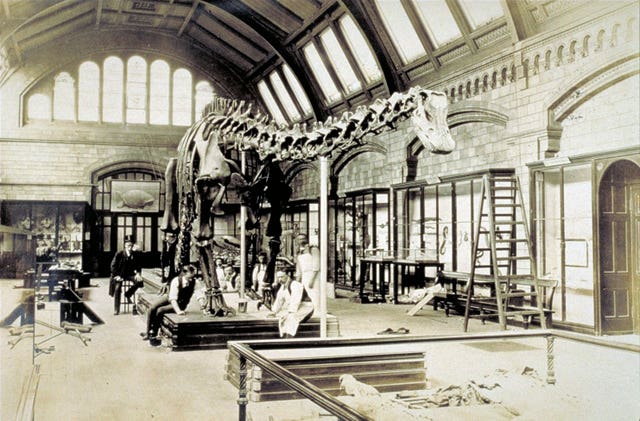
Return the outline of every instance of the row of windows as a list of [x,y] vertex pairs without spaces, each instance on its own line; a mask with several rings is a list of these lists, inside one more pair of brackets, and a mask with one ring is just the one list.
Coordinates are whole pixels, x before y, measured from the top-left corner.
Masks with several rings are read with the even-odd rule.
[[27,105],[27,118],[62,121],[74,121],[163,125],[188,126],[198,119],[204,107],[213,100],[214,92],[210,83],[203,80],[194,85],[192,73],[183,67],[173,70],[165,60],[155,60],[149,66],[146,59],[138,55],[130,57],[125,63],[120,57],[110,56],[103,61],[102,68],[93,61],[86,61],[79,66],[77,83],[69,72],[62,72],[55,76],[52,99],[48,94],[39,93],[30,96]]
[[[364,88],[361,78],[367,85],[382,79],[382,73],[367,42],[350,15],[344,15],[338,20],[337,31],[330,27],[321,32],[318,41],[312,41],[301,47],[304,57],[313,76],[317,82],[326,103],[331,104]],[[258,84],[258,90],[271,115],[278,123],[285,124],[289,121],[298,121],[310,115],[312,111],[311,105],[299,83],[288,66],[284,65],[279,69],[272,71],[266,79],[261,80]],[[356,64],[358,68],[353,67],[341,45],[338,37],[342,37],[347,45],[350,56]],[[320,48],[329,59],[329,63],[325,63],[322,59]],[[288,83],[289,91],[283,82],[283,76]],[[332,71],[336,75],[337,81],[331,75]]]
[[[331,104],[363,89],[367,85],[379,81],[383,75],[368,43],[351,17],[345,15],[337,20],[336,31],[330,27],[320,33],[318,37],[302,47],[303,56],[322,93],[325,103]],[[376,8],[404,65],[427,56],[427,50],[437,48],[463,36],[449,5],[445,0],[417,0],[411,3],[400,0],[375,0]],[[283,65],[258,83],[258,90],[272,117],[280,124],[297,121],[310,115],[312,110],[307,97],[288,67]],[[472,31],[505,15],[499,0],[457,0],[457,4],[464,15],[465,23]],[[286,79],[290,90],[283,83],[281,74]],[[414,21],[409,16],[417,16],[420,23]],[[418,36],[418,32],[427,34],[426,38]],[[326,55],[328,61],[323,60],[322,54]]]
[[[404,64],[412,62],[426,56],[429,47],[418,33],[425,29],[432,49],[436,49],[463,36],[448,3],[444,0],[415,1],[410,4],[397,0],[375,0],[377,9],[394,44]],[[458,0],[456,4],[459,5],[464,15],[465,22],[472,31],[485,24],[504,16],[500,0]],[[420,19],[420,24],[414,25],[409,15],[415,15]]]

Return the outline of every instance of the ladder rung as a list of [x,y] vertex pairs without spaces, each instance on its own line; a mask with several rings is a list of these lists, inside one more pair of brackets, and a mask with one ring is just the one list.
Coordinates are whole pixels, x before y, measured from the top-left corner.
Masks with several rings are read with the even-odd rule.
[[513,239],[497,239],[494,241],[499,242],[528,242],[528,240],[526,239],[515,239],[511,238]]
[[502,261],[506,261],[506,260],[510,261],[519,260],[528,260],[531,258],[528,256],[517,256],[499,257],[500,256],[496,257],[496,260]]
[[508,311],[503,314],[508,317],[508,316],[523,315],[532,315],[541,314],[545,313],[537,309],[533,309],[531,310]]
[[[496,247],[496,251],[509,251],[512,249],[509,247]],[[492,249],[490,248],[479,248],[476,250],[481,251],[489,251]]]
[[495,191],[512,191],[517,190],[517,187],[515,186],[492,186],[492,190]]
[[508,280],[517,280],[515,281],[522,280],[528,280],[533,281],[533,275],[529,274],[512,274],[510,275],[499,275],[500,280],[501,279]]
[[504,298],[525,297],[534,296],[538,296],[538,293],[534,291],[529,291],[531,292],[519,292],[503,293],[502,296]]
[[[514,203],[495,203],[493,204],[494,208],[497,207],[519,207],[519,205]],[[494,199],[496,199],[495,197]]]

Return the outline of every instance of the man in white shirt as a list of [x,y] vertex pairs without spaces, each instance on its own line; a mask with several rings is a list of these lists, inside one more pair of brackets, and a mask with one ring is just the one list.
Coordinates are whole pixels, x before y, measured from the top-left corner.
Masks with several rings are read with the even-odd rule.
[[171,313],[175,313],[179,315],[185,315],[187,307],[193,295],[195,288],[195,284],[196,268],[192,265],[187,265],[182,269],[181,273],[172,280],[170,285],[168,294],[164,295],[149,308],[147,318],[147,329],[146,333],[141,333],[143,340],[149,340],[151,345],[156,346],[160,344],[156,337],[159,329],[162,323],[163,315]]

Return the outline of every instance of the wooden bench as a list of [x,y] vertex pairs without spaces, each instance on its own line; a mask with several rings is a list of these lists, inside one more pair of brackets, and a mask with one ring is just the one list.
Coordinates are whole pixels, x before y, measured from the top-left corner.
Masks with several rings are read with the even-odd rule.
[[[340,395],[340,376],[347,374],[353,375],[357,380],[373,386],[380,392],[394,392],[412,390],[421,390],[426,388],[426,371],[424,350],[405,344],[400,345],[378,346],[341,347],[332,349],[313,348],[259,351],[263,355],[328,393],[335,396]],[[248,399],[253,402],[295,399],[304,399],[299,393],[289,389],[270,374],[247,362],[247,379]],[[227,356],[224,378],[237,388],[239,385],[239,356],[231,350]]]
[[[458,314],[464,314],[467,297],[467,289],[470,273],[449,271],[440,271],[437,281],[447,288],[447,293],[437,294],[434,300],[434,311],[439,306],[443,307],[447,315],[449,315],[449,311],[452,307]],[[543,301],[543,309],[545,316],[547,327],[552,327],[553,312],[553,299],[558,281],[547,279],[538,279],[538,283],[543,289],[542,297]],[[494,280],[491,275],[479,274],[475,274],[474,285],[486,287],[490,289],[494,289]],[[497,308],[495,304],[485,303],[473,303],[471,308],[475,311],[480,312],[497,312]],[[527,310],[533,307],[537,308],[534,301],[531,306],[527,306],[522,302],[512,300],[509,306],[509,311]],[[528,281],[519,280],[511,283],[519,289],[522,287],[532,288],[532,283]],[[523,325],[526,329],[532,322],[536,315],[526,315],[523,319]],[[459,292],[458,287],[462,287]]]

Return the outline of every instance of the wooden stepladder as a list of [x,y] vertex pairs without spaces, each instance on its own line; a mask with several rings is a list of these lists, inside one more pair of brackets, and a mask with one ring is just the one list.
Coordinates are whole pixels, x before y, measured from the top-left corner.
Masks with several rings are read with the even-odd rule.
[[484,319],[497,316],[502,329],[506,330],[507,318],[514,316],[521,316],[524,322],[535,316],[539,317],[542,328],[546,328],[546,323],[540,282],[538,278],[521,190],[518,178],[514,175],[487,174],[483,178],[480,202],[475,230],[474,259],[467,289],[467,300],[465,310],[464,331],[467,331],[469,318],[479,318]]

